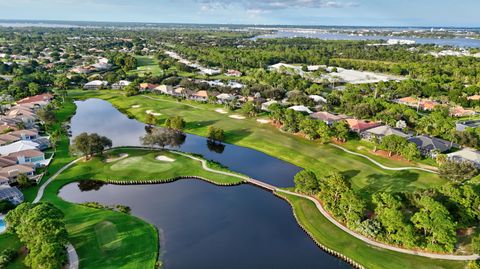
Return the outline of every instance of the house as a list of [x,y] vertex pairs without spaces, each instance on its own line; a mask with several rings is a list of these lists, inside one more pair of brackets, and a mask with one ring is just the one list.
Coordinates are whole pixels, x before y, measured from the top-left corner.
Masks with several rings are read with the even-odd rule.
[[297,66],[289,64],[279,63],[278,63],[268,67],[268,70],[271,71],[276,71],[291,70],[298,74],[303,75],[304,73],[301,66]]
[[88,90],[91,89],[97,89],[95,90],[101,89],[109,85],[107,81],[95,80],[93,81],[91,81],[85,84],[83,88]]
[[311,114],[313,113],[309,108],[302,105],[298,105],[296,106],[292,106],[287,109],[291,109],[298,112],[306,113]]
[[460,121],[456,123],[456,131],[462,132],[469,128],[475,128],[480,127],[480,120],[470,120],[468,121]]
[[220,69],[216,69],[208,68],[199,67],[200,73],[200,74],[212,76],[210,75],[216,75],[221,73],[221,70]]
[[0,146],[6,145],[15,142],[20,141],[21,139],[20,137],[9,134],[1,134],[0,137]]
[[208,101],[208,99],[209,95],[207,91],[203,90],[201,90],[194,93],[190,96],[191,99],[197,101]]
[[387,136],[392,135],[397,135],[397,136],[405,138],[410,137],[410,135],[406,134],[403,132],[399,130],[386,125],[381,125],[383,126],[379,126],[371,128],[370,128],[362,132],[361,133],[362,138],[369,140],[376,139],[380,139],[380,140]]
[[476,111],[468,109],[466,109],[460,106],[458,106],[450,108],[450,116],[457,117],[461,117],[472,116],[476,114]]
[[216,97],[218,101],[218,103],[223,104],[228,103],[228,102],[233,100],[236,98],[233,95],[225,93],[223,93],[216,96]]
[[1,185],[0,186],[0,201],[6,200],[13,204],[17,205],[23,202],[24,201],[24,197],[22,192],[16,187],[12,187],[7,184],[3,184]]
[[311,99],[316,103],[327,103],[327,101],[324,97],[317,95],[309,95],[308,97]]
[[121,90],[125,88],[127,86],[131,84],[131,82],[126,80],[120,80],[120,81],[113,84],[112,85],[112,89],[117,90]]
[[10,132],[7,134],[20,138],[20,140],[34,140],[39,138],[38,131],[37,131],[33,129],[24,129],[22,130],[18,130]]
[[413,97],[405,97],[398,99],[394,100],[394,102],[412,107],[419,109],[424,110],[430,111],[434,109],[439,105],[437,102],[429,100],[419,100]]
[[242,76],[242,72],[241,72],[237,70],[230,69],[224,74],[227,76],[236,77],[240,77]]
[[261,110],[263,111],[267,111],[267,112],[269,111],[269,107],[273,104],[279,103],[278,102],[274,100],[270,100],[270,101],[265,102],[261,104]]
[[245,87],[245,85],[241,83],[234,81],[229,81],[227,85],[229,87],[233,89],[241,89]]
[[5,167],[0,169],[0,177],[4,177],[9,179],[9,183],[15,183],[19,175],[24,175],[28,177],[28,178],[32,178],[34,175],[35,170],[33,165],[27,164],[16,164],[16,165]]
[[448,151],[453,147],[459,147],[452,142],[437,138],[423,135],[415,136],[408,139],[409,142],[416,144],[418,148],[422,155],[427,156],[434,157],[437,152],[442,153]]
[[46,164],[45,155],[42,151],[31,149],[29,150],[24,150],[16,152],[11,153],[7,156],[9,157],[16,158],[18,164],[24,164],[29,163],[33,164],[37,167],[45,166]]
[[0,147],[0,155],[5,156],[7,156],[12,153],[17,152],[24,150],[36,150],[38,149],[40,145],[39,144],[32,141],[26,141],[22,140],[7,145],[1,146]]
[[467,100],[478,101],[480,100],[480,95],[475,95],[467,97]]
[[351,130],[358,133],[361,133],[371,128],[373,128],[379,126],[379,124],[375,122],[361,120],[353,119],[346,119],[347,122]]
[[16,102],[17,105],[28,104],[35,105],[33,106],[38,106],[42,107],[48,104],[52,101],[54,97],[53,95],[49,93],[44,93],[46,94],[42,94],[24,98]]
[[158,85],[149,83],[141,83],[139,86],[140,91],[147,91],[155,89]]
[[480,167],[480,152],[476,150],[468,148],[467,148],[462,149],[462,150],[448,154],[447,155],[447,159],[454,161],[461,162],[465,161],[470,162],[474,164],[478,167]]
[[191,93],[192,95],[192,91],[187,89],[183,87],[178,87],[173,90],[173,95],[175,96],[184,97],[188,97]]
[[156,87],[152,90],[158,93],[169,95],[173,95],[173,87],[169,85],[160,85]]
[[12,166],[17,164],[17,159],[14,157],[4,156],[0,156],[0,168],[2,168]]
[[330,125],[334,123],[335,122],[348,118],[347,116],[343,115],[337,115],[329,113],[329,112],[322,111],[320,112],[316,112],[310,115],[313,119],[324,121],[326,124]]

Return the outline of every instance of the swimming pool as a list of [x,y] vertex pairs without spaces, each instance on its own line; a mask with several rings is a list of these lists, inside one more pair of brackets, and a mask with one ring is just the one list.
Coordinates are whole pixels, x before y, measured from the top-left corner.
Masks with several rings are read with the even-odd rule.
[[2,215],[1,217],[0,215],[0,234],[4,232],[5,232],[6,228],[6,226],[5,222]]

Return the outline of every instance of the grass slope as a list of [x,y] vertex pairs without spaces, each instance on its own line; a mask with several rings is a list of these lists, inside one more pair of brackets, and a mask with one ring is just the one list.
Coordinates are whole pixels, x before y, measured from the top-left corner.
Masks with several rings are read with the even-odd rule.
[[438,260],[399,253],[387,250],[383,250],[366,244],[339,229],[330,222],[319,212],[314,203],[306,199],[282,193],[277,193],[281,196],[285,198],[291,203],[294,212],[300,224],[309,231],[317,241],[329,248],[344,254],[353,259],[367,268],[376,269],[384,269],[382,268],[397,269],[411,268],[420,269],[434,269],[447,268],[451,269],[458,268],[458,269],[465,268],[467,262]]

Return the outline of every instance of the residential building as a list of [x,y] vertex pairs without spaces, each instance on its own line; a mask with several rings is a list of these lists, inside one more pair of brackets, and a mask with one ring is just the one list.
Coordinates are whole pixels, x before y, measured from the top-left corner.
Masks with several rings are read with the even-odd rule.
[[201,90],[194,93],[190,96],[191,99],[197,101],[208,101],[208,99],[209,95],[207,91],[203,90]]
[[308,97],[314,101],[316,103],[327,103],[326,97],[325,99],[324,97],[317,95],[309,95]]
[[0,134],[0,146],[6,145],[15,142],[20,141],[21,139],[20,137],[9,134]]
[[462,132],[469,128],[475,128],[480,127],[480,120],[470,120],[466,121],[460,121],[456,123],[456,130],[460,132]]
[[148,83],[141,83],[139,86],[140,91],[149,91],[154,89],[159,85]]
[[160,85],[156,87],[152,90],[158,93],[169,95],[173,95],[173,87],[169,85]]
[[330,125],[334,123],[335,122],[349,118],[345,115],[340,115],[332,114],[328,112],[322,111],[318,112],[316,112],[310,115],[312,118],[323,121],[327,124]]
[[173,90],[173,94],[174,96],[185,97],[185,98],[192,94],[192,91],[183,87],[178,87]]
[[415,136],[408,139],[409,142],[416,144],[418,148],[422,155],[426,156],[435,157],[436,154],[446,152],[450,150],[454,147],[459,147],[452,142],[437,138],[423,135]]
[[362,138],[369,140],[376,139],[382,140],[385,137],[391,135],[396,135],[400,137],[407,138],[411,136],[397,129],[391,127],[387,125],[383,125],[381,126],[374,127],[366,130],[361,133]]
[[477,101],[479,101],[480,99],[480,95],[475,95],[467,97],[468,100]]
[[227,76],[236,77],[240,77],[242,76],[242,72],[241,72],[237,70],[230,69],[224,74]]
[[261,104],[261,110],[263,111],[267,111],[267,112],[269,111],[269,107],[273,104],[279,103],[278,102],[274,100],[270,100],[270,101],[265,102]]
[[26,104],[31,104],[33,105],[42,107],[48,104],[52,101],[54,97],[53,95],[49,93],[44,93],[46,94],[41,94],[25,98],[20,100],[16,102],[18,106],[19,105]]
[[7,156],[14,158],[16,158],[18,164],[24,164],[29,163],[33,164],[37,167],[45,166],[47,163],[45,159],[45,155],[42,151],[31,149],[27,150],[24,150],[16,152],[11,153]]
[[18,130],[10,132],[7,134],[20,138],[20,140],[34,140],[39,138],[39,135],[37,130],[33,129],[24,129],[22,130]]
[[126,87],[131,84],[131,82],[126,80],[121,80],[113,84],[112,85],[112,89],[117,90],[121,90],[125,88]]
[[29,164],[16,164],[16,165],[0,168],[0,177],[3,177],[8,178],[10,184],[15,183],[19,175],[24,175],[30,178],[34,177],[34,174],[35,170],[33,165]]
[[24,201],[24,197],[22,192],[16,187],[12,187],[7,184],[3,184],[1,185],[0,186],[0,201],[6,200],[13,204],[17,205],[23,202]]
[[413,97],[406,97],[394,100],[397,103],[405,105],[416,108],[421,110],[425,110],[430,111],[434,109],[438,106],[440,105],[440,104],[434,101],[428,100],[419,100]]
[[478,167],[480,168],[480,152],[476,150],[468,148],[464,148],[464,149],[446,155],[449,160],[460,162],[466,161],[474,164]]
[[353,119],[349,118],[351,119],[346,119],[347,122],[351,130],[358,133],[361,133],[371,128],[373,128],[379,126],[379,124],[375,122],[361,120]]
[[0,155],[5,156],[7,156],[12,153],[21,151],[26,150],[36,150],[38,149],[40,145],[39,144],[32,141],[26,141],[22,140],[7,145],[1,146],[0,147]]
[[218,101],[218,103],[223,104],[228,103],[230,101],[235,99],[235,97],[233,95],[225,93],[223,93],[216,96],[216,97]]
[[108,82],[107,81],[95,80],[93,81],[91,81],[85,84],[83,88],[88,90],[93,89],[98,90],[104,88],[108,86]]
[[298,105],[296,106],[292,106],[287,109],[291,109],[295,111],[304,113],[311,114],[313,113],[309,108],[302,105]]
[[472,116],[476,114],[476,111],[468,109],[466,109],[460,106],[458,106],[450,108],[450,115],[454,117],[463,117]]

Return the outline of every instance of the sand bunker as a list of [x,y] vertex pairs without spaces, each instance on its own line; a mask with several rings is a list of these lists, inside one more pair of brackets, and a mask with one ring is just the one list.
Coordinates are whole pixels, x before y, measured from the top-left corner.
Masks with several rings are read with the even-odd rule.
[[114,162],[128,157],[129,155],[127,153],[123,153],[121,154],[117,157],[113,158],[107,158],[106,161],[108,163]]
[[147,114],[149,114],[155,116],[160,116],[163,114],[154,112],[152,110],[148,110],[144,112]]
[[240,115],[230,115],[229,117],[234,119],[238,119],[241,120],[245,119],[245,117]]
[[132,105],[131,108],[139,108],[142,106],[138,105]]
[[256,121],[262,124],[266,124],[272,122],[270,120],[266,119],[257,119]]
[[222,114],[228,114],[228,112],[223,109],[216,109],[215,112]]
[[174,162],[175,160],[175,159],[170,158],[166,156],[160,155],[155,158],[155,159],[159,161],[168,162]]

